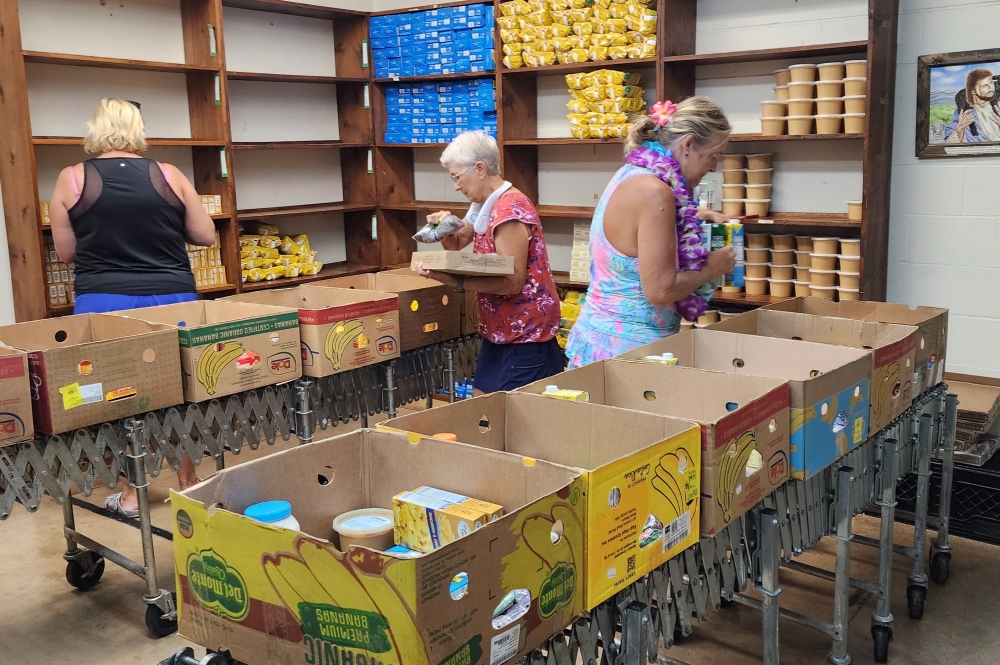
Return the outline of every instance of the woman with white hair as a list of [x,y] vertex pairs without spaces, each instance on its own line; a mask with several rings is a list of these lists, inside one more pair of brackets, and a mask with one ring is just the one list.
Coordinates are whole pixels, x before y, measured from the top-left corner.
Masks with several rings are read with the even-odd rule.
[[[466,277],[422,269],[421,265],[414,266],[417,272],[463,292],[468,289],[477,293],[480,327],[483,342],[475,374],[475,394],[515,389],[560,372],[564,369],[564,358],[556,339],[560,323],[560,306],[548,259],[544,235],[537,210],[525,195],[500,176],[500,156],[495,140],[483,131],[462,133],[441,154],[440,163],[449,171],[455,190],[460,191],[473,203],[459,229],[440,241],[446,250],[459,250],[472,243],[474,253],[514,256],[514,274],[505,276]],[[456,221],[448,210],[428,215],[430,225]]]
[[[51,229],[55,246],[61,262],[75,262],[75,314],[106,312],[197,300],[196,285],[184,243],[210,247],[215,241],[215,227],[193,186],[178,168],[139,156],[147,148],[139,105],[121,99],[105,98],[99,104],[86,130],[84,151],[98,156],[62,170],[50,200]],[[127,485],[124,492],[109,495],[106,506],[129,518],[139,515],[135,489]],[[178,475],[181,490],[197,483],[194,466],[185,455]]]

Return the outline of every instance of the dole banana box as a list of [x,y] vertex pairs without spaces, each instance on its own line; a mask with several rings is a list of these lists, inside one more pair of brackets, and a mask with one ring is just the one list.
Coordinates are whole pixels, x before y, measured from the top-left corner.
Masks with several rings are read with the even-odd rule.
[[29,376],[27,354],[23,351],[0,345],[0,446],[6,445],[32,438],[34,434],[31,394],[31,382]]
[[299,327],[297,310],[286,307],[219,301],[198,301],[116,312],[119,316],[176,326],[178,330],[185,401],[200,402],[299,378],[302,372],[299,350]]
[[396,295],[357,289],[318,287],[311,284],[287,289],[264,290],[221,299],[227,301],[266,304],[297,309],[301,352],[302,374],[311,377],[322,377],[400,357],[399,314]]
[[[171,495],[176,585],[179,602],[179,631],[185,638],[212,649],[228,648],[236,660],[250,665],[410,665],[511,664],[573,621],[584,608],[583,581],[584,486],[578,470],[492,450],[437,440],[412,441],[400,434],[365,429],[274,454],[225,470],[193,488]],[[345,512],[366,507],[390,508],[394,497],[420,483],[505,506],[505,516],[428,554],[377,552],[357,545],[342,553],[330,543],[332,519]],[[302,533],[269,526],[241,516],[249,505],[271,499],[289,500]]]
[[620,359],[635,360],[670,352],[678,359],[680,366],[787,380],[789,388],[789,457],[791,478],[802,479],[809,478],[867,439],[869,410],[869,387],[872,363],[871,351],[810,342],[739,334],[715,330],[696,329],[682,332],[623,354]]
[[523,393],[495,393],[399,417],[378,426],[382,429],[404,431],[427,438],[438,432],[453,432],[460,442],[581,469],[585,483],[582,494],[571,498],[571,504],[583,506],[585,530],[584,556],[586,608],[591,609],[699,540],[700,434],[694,422],[584,402],[572,402]]
[[177,331],[175,327],[105,314],[82,314],[22,323],[0,327],[0,343],[27,352],[34,426],[38,432],[57,434],[183,403],[182,381]]
[[913,396],[914,355],[919,331],[913,326],[881,323],[780,311],[750,311],[729,320],[710,325],[712,329],[747,334],[839,345],[872,350],[872,368],[869,386],[870,409],[868,434],[872,435],[887,426],[911,405]]
[[919,394],[945,380],[945,360],[947,345],[948,309],[922,306],[912,307],[904,304],[864,301],[854,301],[834,302],[828,299],[807,297],[790,299],[762,307],[766,310],[776,310],[877,322],[917,326],[919,332],[915,352],[914,396]]
[[701,427],[701,503],[700,532],[703,537],[715,535],[785,482],[789,475],[789,387],[785,380],[631,361],[608,360],[596,362],[526,386],[518,391],[542,394],[549,385],[557,385],[559,390],[581,391],[588,402],[692,420]]
[[462,295],[434,280],[418,276],[409,269],[358,275],[319,281],[311,285],[318,287],[331,287],[368,290],[398,295],[400,348],[402,352],[459,337],[461,329],[460,311]]

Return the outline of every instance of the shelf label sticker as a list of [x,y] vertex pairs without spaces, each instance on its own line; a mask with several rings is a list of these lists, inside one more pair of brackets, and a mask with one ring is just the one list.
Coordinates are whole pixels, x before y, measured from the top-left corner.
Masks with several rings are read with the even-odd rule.
[[368,41],[363,39],[361,44],[362,54],[362,68],[369,68],[368,45]]
[[215,86],[214,92],[215,96],[215,105],[221,105],[221,78],[219,73],[216,73],[215,76],[214,86]]
[[364,108],[369,110],[370,106],[370,92],[369,85],[365,83],[364,88]]
[[213,57],[217,56],[217,42],[215,28],[213,24],[208,24],[209,42],[209,54]]
[[371,217],[371,240],[375,241],[378,240],[377,223],[377,215],[373,214]]
[[221,178],[228,178],[228,171],[226,153],[226,149],[221,147],[220,152]]
[[367,152],[367,173],[372,175],[373,171],[373,151],[370,147]]

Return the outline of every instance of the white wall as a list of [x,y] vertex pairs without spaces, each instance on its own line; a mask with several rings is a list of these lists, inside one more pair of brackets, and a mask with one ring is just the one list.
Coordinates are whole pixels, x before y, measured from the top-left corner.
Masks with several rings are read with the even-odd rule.
[[[12,279],[7,279],[0,281],[0,325],[7,325],[15,323],[15,318],[12,287]],[[2,195],[0,190],[0,275],[11,275]]]
[[1000,250],[997,246],[1000,205],[1000,158],[990,157],[919,160],[914,155],[917,60],[920,55],[996,48],[998,39],[980,26],[996,25],[1000,18],[1000,1],[901,0],[898,44],[888,278],[888,300],[913,305],[931,305],[950,308],[948,371],[1000,377],[1000,348],[994,343],[1000,336]]

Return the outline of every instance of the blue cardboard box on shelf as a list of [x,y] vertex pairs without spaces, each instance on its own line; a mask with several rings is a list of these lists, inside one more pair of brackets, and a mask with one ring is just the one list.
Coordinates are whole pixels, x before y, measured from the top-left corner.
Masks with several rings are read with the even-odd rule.
[[389,65],[388,61],[384,60],[378,60],[378,58],[375,62],[375,78],[389,78]]

